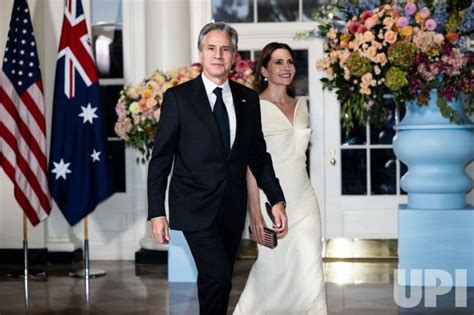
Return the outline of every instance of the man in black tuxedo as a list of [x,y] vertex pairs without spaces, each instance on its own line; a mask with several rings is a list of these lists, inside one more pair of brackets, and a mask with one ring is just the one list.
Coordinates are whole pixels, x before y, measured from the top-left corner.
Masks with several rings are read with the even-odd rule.
[[275,218],[275,229],[280,236],[287,232],[284,196],[273,168],[271,157],[267,152],[262,130],[258,95],[253,90],[227,79],[234,59],[238,40],[237,32],[226,23],[208,23],[200,32],[198,45],[203,71],[197,78],[167,90],[162,104],[161,117],[157,127],[154,147],[148,170],[148,215],[154,236],[159,243],[168,243],[170,239],[164,204],[167,179],[174,161],[172,176],[169,191],[169,220],[171,229],[182,230],[192,252],[198,271],[198,294],[201,315],[226,314],[235,257],[240,241],[246,215],[247,194],[246,185],[246,170],[248,165],[272,205],[272,212]]

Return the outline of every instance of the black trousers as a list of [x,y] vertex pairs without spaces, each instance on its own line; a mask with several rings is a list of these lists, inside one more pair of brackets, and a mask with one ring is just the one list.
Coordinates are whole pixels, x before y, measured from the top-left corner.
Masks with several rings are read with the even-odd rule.
[[200,315],[226,315],[232,283],[232,276],[235,258],[240,242],[242,229],[236,229],[235,222],[227,222],[225,218],[225,211],[220,211],[213,223],[206,229],[202,231],[183,232],[191,251],[195,261],[198,273],[197,281],[200,310]]

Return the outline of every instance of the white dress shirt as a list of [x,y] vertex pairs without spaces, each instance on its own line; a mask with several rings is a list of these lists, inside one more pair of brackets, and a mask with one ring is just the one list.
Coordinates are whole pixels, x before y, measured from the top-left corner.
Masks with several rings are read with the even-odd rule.
[[223,85],[219,86],[214,83],[206,77],[203,72],[201,76],[203,81],[212,111],[213,111],[214,107],[217,97],[213,92],[216,87],[222,88],[222,93],[223,99],[228,115],[229,120],[230,138],[230,148],[232,148],[233,143],[235,139],[236,131],[236,117],[234,104],[228,78]]

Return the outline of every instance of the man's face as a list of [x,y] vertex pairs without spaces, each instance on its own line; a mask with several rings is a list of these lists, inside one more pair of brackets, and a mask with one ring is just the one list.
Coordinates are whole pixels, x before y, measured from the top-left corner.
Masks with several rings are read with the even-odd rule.
[[228,74],[234,61],[235,52],[233,51],[230,37],[226,33],[219,30],[215,30],[208,33],[205,38],[202,50],[199,53],[204,75],[213,82],[219,85],[225,82],[228,76]]

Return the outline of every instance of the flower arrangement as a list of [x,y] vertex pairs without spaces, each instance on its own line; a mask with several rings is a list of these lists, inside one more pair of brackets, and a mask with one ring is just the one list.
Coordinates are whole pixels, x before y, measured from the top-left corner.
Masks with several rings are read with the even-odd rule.
[[421,107],[429,102],[429,92],[434,89],[438,95],[437,103],[443,115],[454,122],[461,123],[461,116],[447,104],[453,99],[466,95],[466,110],[471,113],[474,109],[474,53],[469,50],[467,35],[473,31],[474,6],[470,1],[454,0],[448,1],[438,0],[436,6],[420,1],[409,0],[403,7],[396,5],[381,5],[365,10],[342,23],[338,20],[320,26],[320,33],[327,41],[325,48],[325,57],[317,62],[317,68],[325,72],[326,77],[321,79],[324,88],[335,91],[341,106],[342,125],[347,134],[354,125],[354,119],[363,126],[369,118],[371,122],[377,118],[384,119],[379,114],[383,107],[385,95],[392,94],[398,107],[408,101],[415,101]]
[[252,87],[254,80],[254,62],[249,59],[242,59],[240,54],[236,54],[234,65],[229,74],[229,79],[233,80],[250,88]]
[[[165,73],[157,69],[152,75],[136,85],[127,85],[120,93],[120,97],[116,105],[115,110],[118,117],[115,127],[115,132],[125,143],[129,147],[136,149],[141,153],[141,157],[137,158],[137,162],[145,163],[151,156],[155,135],[156,125],[160,118],[161,108],[161,104],[164,92],[169,88],[190,80],[198,76],[202,72],[202,67],[200,63],[195,63],[190,66],[185,66],[173,69]],[[253,82],[253,69],[254,65],[251,60],[243,60],[238,54],[232,69],[229,74],[229,78],[240,83],[250,87]]]

